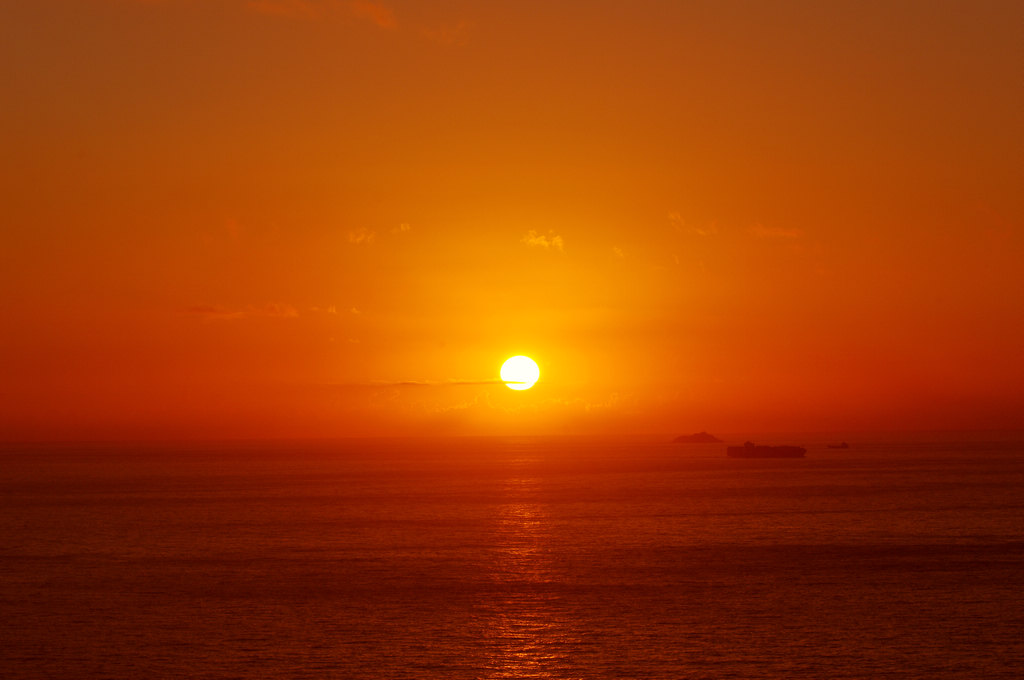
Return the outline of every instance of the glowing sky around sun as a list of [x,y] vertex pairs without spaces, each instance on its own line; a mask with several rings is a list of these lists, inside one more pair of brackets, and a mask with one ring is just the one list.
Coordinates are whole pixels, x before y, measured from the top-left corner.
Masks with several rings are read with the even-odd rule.
[[[0,4],[0,122],[3,127],[0,376],[0,438],[179,436],[340,436],[355,434],[819,430],[1019,426],[1024,406],[1024,285],[1023,94],[1024,4],[1017,2],[543,2],[244,0],[43,0]],[[529,390],[510,390],[497,378],[502,360],[523,353],[543,365],[544,378]]]

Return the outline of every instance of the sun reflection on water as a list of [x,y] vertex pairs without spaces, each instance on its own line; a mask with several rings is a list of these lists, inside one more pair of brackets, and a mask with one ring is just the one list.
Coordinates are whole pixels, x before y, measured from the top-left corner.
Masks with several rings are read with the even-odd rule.
[[491,654],[487,661],[485,678],[545,678],[564,677],[564,671],[570,664],[567,651],[579,643],[579,638],[566,616],[562,576],[552,555],[554,549],[549,505],[543,502],[543,481],[535,477],[515,476],[508,479],[503,489],[503,504],[499,505],[495,526],[495,553],[493,577],[495,591],[493,601],[484,604],[487,618],[486,631],[491,644]]

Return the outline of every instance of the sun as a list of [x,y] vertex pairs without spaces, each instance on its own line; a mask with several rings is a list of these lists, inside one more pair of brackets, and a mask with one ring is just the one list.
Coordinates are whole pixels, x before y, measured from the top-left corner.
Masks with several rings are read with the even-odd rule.
[[506,386],[514,390],[525,390],[530,388],[538,381],[540,374],[538,365],[530,357],[520,355],[509,358],[505,361],[500,370],[501,380],[505,382]]

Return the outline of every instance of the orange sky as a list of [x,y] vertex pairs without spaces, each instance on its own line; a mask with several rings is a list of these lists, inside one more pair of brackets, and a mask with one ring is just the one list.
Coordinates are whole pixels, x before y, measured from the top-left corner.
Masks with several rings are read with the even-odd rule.
[[[286,0],[0,0],[0,197],[3,207],[0,258],[0,439],[243,437],[521,433],[834,431],[1024,427],[1024,2],[1002,2],[626,2]],[[520,393],[493,382],[503,359],[527,353],[542,367],[541,383]]]

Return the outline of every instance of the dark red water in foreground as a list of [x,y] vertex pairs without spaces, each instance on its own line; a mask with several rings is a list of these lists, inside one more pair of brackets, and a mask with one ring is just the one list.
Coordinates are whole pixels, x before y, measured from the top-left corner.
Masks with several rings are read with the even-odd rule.
[[841,452],[807,440],[808,458],[793,460],[726,459],[723,445],[674,446],[660,442],[562,439],[485,439],[134,446],[5,446],[0,458],[0,667],[3,677],[383,678],[1019,678],[1024,666],[1024,446],[1009,439],[986,441],[859,442]]

